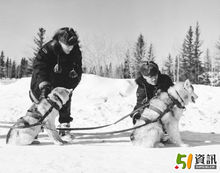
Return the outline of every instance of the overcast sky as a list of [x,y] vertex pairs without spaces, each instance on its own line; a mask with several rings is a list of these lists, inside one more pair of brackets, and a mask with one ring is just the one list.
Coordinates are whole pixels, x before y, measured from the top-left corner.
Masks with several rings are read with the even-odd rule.
[[4,50],[6,56],[13,58],[32,56],[33,40],[40,26],[46,29],[46,34],[49,39],[58,28],[65,26],[70,26],[77,30],[81,40],[86,39],[95,35],[109,39],[112,43],[117,42],[135,42],[141,32],[149,45],[152,42],[155,48],[155,52],[158,57],[166,57],[169,52],[175,54],[180,48],[187,31],[190,25],[195,27],[197,21],[199,22],[201,31],[201,39],[204,41],[203,46],[204,50],[209,47],[213,53],[215,44],[220,37],[220,0],[0,0],[0,51]]

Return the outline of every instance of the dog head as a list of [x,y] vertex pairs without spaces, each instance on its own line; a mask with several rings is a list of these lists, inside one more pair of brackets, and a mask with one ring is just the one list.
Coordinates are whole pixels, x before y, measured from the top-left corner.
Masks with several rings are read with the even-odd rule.
[[72,89],[68,89],[61,87],[58,87],[54,88],[48,96],[48,98],[52,100],[52,101],[57,103],[58,104],[61,109],[63,105],[66,104],[66,103],[70,98],[72,94],[73,89],[72,91]]
[[181,82],[177,83],[172,87],[169,88],[168,93],[170,94],[182,104],[182,106],[184,106],[191,102],[194,103],[195,103],[195,100],[199,97],[195,94],[194,89],[194,88],[189,80],[188,79],[184,82]]

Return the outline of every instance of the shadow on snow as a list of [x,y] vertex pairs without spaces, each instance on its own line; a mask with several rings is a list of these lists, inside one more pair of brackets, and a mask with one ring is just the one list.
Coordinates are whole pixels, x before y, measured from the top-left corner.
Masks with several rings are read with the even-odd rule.
[[[130,132],[122,132],[124,133],[112,134],[106,134],[90,135],[82,133],[73,133],[75,137],[75,138],[72,143],[71,143],[67,145],[81,144],[79,145],[99,144],[105,143],[106,144],[110,144],[125,143],[130,143]],[[181,134],[183,141],[191,147],[201,146],[214,145],[220,145],[220,134],[210,133],[202,133],[187,131],[182,131]],[[39,135],[39,139],[41,142],[40,146],[41,145],[51,145],[53,144],[50,140],[46,134],[41,134]],[[6,135],[0,135],[0,140],[4,140],[6,139]],[[166,144],[165,147],[177,147],[173,144]]]

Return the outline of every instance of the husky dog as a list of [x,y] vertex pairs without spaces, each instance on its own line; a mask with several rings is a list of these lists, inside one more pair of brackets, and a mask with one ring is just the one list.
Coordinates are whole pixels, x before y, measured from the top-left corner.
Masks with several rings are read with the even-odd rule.
[[149,123],[146,125],[136,129],[132,132],[131,139],[134,145],[146,147],[161,147],[165,145],[159,142],[164,138],[165,132],[166,132],[169,138],[169,141],[179,146],[187,146],[187,144],[184,144],[181,138],[178,126],[179,125],[179,121],[183,113],[185,106],[190,102],[194,103],[198,96],[194,93],[194,89],[189,80],[184,81],[186,82],[180,82],[169,88],[167,92],[161,92],[155,97],[150,100],[149,107],[145,108],[142,114],[140,119],[136,122],[135,126],[141,125],[148,121]]
[[[60,145],[66,143],[66,141],[63,141],[58,134],[56,130],[55,123],[55,119],[59,114],[59,109],[61,109],[64,104],[68,101],[70,96],[73,90],[60,87],[56,87],[58,88],[53,89],[51,93],[48,96],[48,98],[44,98],[37,104],[32,105],[32,107],[27,111],[26,115],[18,119],[17,121],[9,131],[7,135],[6,142],[8,144],[23,145],[27,145],[32,143],[37,136],[41,131],[44,126],[48,135],[52,141],[56,144]],[[41,119],[42,123],[37,125],[37,124]],[[42,117],[46,114],[45,118]]]

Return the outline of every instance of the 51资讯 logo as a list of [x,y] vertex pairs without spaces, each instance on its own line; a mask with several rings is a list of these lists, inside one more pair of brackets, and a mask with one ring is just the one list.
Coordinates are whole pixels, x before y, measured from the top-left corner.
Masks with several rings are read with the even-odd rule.
[[217,169],[217,167],[216,154],[195,154],[194,157],[191,153],[187,155],[186,154],[182,154],[178,153],[176,160],[176,164],[175,169],[183,169],[188,168],[186,169],[191,169],[192,165],[192,162],[194,158],[194,169]]

